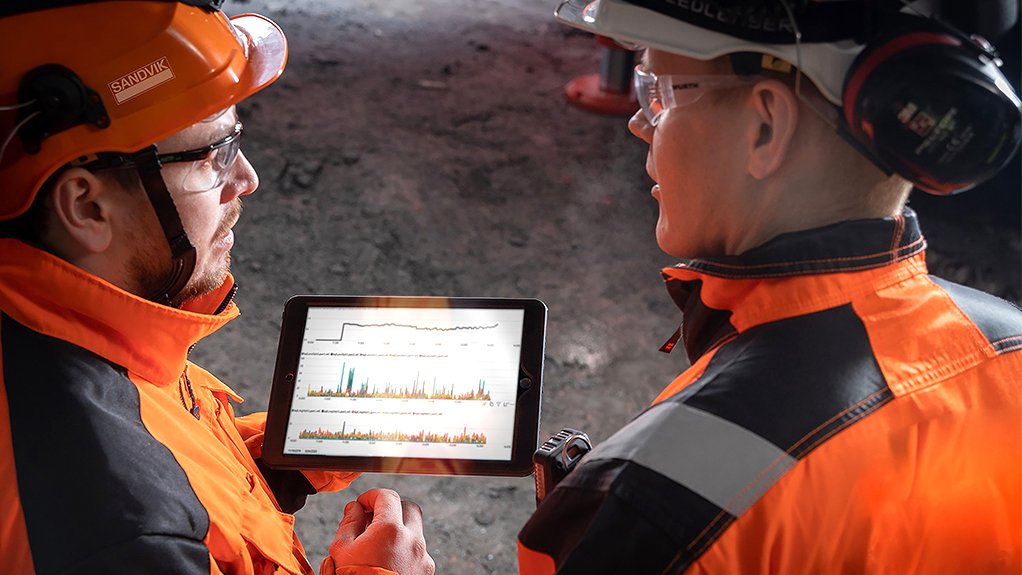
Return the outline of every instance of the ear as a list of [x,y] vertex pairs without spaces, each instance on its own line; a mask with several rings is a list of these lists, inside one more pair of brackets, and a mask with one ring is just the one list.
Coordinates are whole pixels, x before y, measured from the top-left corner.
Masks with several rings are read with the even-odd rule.
[[747,170],[752,177],[762,181],[773,174],[780,168],[789,152],[798,121],[799,106],[797,97],[788,86],[778,80],[769,79],[758,82],[752,89],[751,104],[757,124],[750,126],[747,140],[749,148]]
[[52,209],[55,219],[54,224],[61,227],[62,235],[76,244],[74,252],[101,253],[109,249],[113,239],[111,220],[115,190],[87,170],[80,168],[71,168],[60,175],[54,185],[52,195]]

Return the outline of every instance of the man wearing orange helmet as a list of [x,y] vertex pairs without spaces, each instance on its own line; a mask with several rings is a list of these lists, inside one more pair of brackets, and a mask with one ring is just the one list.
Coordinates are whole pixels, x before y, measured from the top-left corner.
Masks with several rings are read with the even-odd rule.
[[[0,505],[0,573],[51,573],[313,573],[293,529],[293,514],[311,492],[345,488],[355,474],[276,472],[260,464],[264,415],[235,417],[231,402],[241,400],[226,385],[188,360],[188,351],[200,340],[238,315],[228,260],[242,197],[255,191],[259,178],[239,148],[242,128],[233,105],[272,83],[283,71],[288,53],[284,36],[274,22],[252,13],[228,19],[219,9],[222,0],[91,2],[76,0],[9,2],[0,7],[0,37],[7,48],[0,57]],[[433,563],[423,543],[421,510],[390,490],[371,490],[351,503],[320,573],[339,574],[433,573]]]
[[[924,240],[913,212],[905,207],[910,185],[938,195],[969,188],[996,173],[1015,154],[1022,136],[1022,105],[1000,70],[996,53],[984,40],[961,33],[931,17],[936,3],[877,0],[566,0],[556,11],[562,22],[645,50],[633,83],[641,108],[628,123],[632,133],[650,146],[646,164],[660,212],[655,234],[659,246],[682,262],[663,271],[668,290],[683,313],[682,325],[662,349],[669,352],[680,341],[692,364],[642,413],[591,452],[545,499],[519,535],[519,564],[522,575],[617,574],[1020,573],[1022,557],[1022,312],[1009,302],[927,275]],[[953,9],[991,10],[997,2],[951,3]],[[1001,6],[1017,20],[1018,2]],[[977,20],[1002,22],[989,12]]]

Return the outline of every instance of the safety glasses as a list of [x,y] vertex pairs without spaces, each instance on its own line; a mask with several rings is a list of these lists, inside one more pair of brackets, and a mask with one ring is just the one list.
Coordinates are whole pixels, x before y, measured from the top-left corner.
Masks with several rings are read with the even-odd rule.
[[756,81],[758,77],[720,76],[658,75],[641,69],[641,66],[636,66],[633,77],[634,88],[637,99],[648,122],[654,127],[658,124],[664,112],[674,107],[688,106],[699,100],[706,91],[723,89],[747,85]]
[[191,163],[183,182],[184,190],[190,192],[202,192],[211,190],[221,186],[234,163],[240,150],[240,143],[243,127],[239,121],[232,133],[220,140],[204,147],[175,153],[161,154],[157,156],[161,164],[178,163]]
[[[220,187],[229,173],[239,153],[243,127],[240,122],[235,125],[234,131],[223,138],[204,147],[177,152],[158,154],[157,158],[161,165],[180,163],[189,163],[181,182],[183,190],[187,192],[206,192]],[[98,170],[134,167],[135,163],[130,155],[117,153],[100,153],[94,159],[77,165],[93,170]]]

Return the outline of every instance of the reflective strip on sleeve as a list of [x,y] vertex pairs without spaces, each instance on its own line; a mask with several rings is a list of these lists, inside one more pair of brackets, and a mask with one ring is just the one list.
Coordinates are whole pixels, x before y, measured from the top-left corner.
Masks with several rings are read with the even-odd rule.
[[796,460],[763,438],[729,421],[678,402],[667,402],[655,406],[607,440],[586,457],[586,462],[602,459],[620,459],[640,464],[684,486],[735,516],[739,516],[795,464]]

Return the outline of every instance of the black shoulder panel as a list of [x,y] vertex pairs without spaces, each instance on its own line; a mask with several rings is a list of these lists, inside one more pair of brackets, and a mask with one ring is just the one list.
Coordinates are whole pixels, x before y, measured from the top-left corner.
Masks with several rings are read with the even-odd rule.
[[123,371],[101,358],[74,345],[32,331],[6,316],[0,317],[4,383],[8,397],[17,478],[36,574],[134,573],[210,573],[208,551],[203,542],[209,527],[209,516],[194,493],[182,468],[167,448],[152,437],[141,421],[138,391]]
[[1022,349],[1022,310],[1007,301],[978,290],[950,282],[935,276],[929,276],[932,281],[947,292],[954,302],[982,332],[987,339],[999,353]]
[[[558,485],[545,500],[519,534],[521,544],[552,557],[555,561],[558,575],[576,575],[604,573],[626,574],[678,572],[695,559],[697,544],[714,538],[734,520],[733,516],[685,487],[643,466],[620,460],[602,460],[583,464]],[[717,523],[712,529],[708,528],[716,519]]]
[[756,434],[798,459],[835,431],[866,415],[893,398],[872,352],[865,328],[849,305],[754,327],[743,333],[718,351],[699,380],[672,399],[728,420]]

